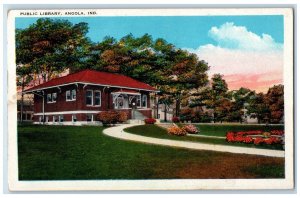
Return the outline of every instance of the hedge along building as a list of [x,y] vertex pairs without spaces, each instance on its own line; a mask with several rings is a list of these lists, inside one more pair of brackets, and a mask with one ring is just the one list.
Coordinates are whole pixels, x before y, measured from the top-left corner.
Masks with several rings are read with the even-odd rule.
[[129,119],[142,119],[151,117],[152,113],[152,110],[150,106],[150,93],[155,93],[159,91],[147,84],[123,75],[91,70],[84,70],[79,72],[70,74],[62,77],[56,78],[27,90],[24,93],[34,94],[34,114],[33,119],[34,123],[77,125],[92,123],[97,123],[96,116],[99,112],[112,110],[123,111],[127,113]]

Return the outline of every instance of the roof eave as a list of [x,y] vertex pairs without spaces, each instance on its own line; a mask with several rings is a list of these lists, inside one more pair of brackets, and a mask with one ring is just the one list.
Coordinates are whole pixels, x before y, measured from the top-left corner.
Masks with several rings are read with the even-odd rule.
[[70,85],[75,84],[88,84],[93,85],[104,86],[118,88],[122,88],[138,90],[153,92],[158,93],[161,91],[154,89],[156,90],[147,89],[143,88],[129,87],[123,86],[109,85],[93,83],[85,82],[71,82],[73,83],[68,83],[64,84],[51,86],[45,87],[34,89],[32,88],[28,90],[23,91],[22,93],[26,94],[27,93],[31,93],[35,91],[41,91],[47,89],[49,89],[57,87]]

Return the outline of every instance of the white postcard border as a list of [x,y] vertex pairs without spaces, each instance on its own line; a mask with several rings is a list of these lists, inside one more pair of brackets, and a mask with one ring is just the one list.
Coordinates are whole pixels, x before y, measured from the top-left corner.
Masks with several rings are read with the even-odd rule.
[[[14,38],[15,34],[15,17],[31,17],[29,16],[20,16],[21,11],[13,10],[9,12],[7,33],[8,37],[8,64],[7,68],[8,84],[8,162],[8,169],[9,189],[12,191],[37,191],[84,190],[177,190],[228,189],[292,189],[294,185],[294,154],[293,147],[294,138],[293,133],[286,133],[285,162],[286,179],[228,179],[224,180],[218,179],[181,179],[153,180],[110,180],[76,181],[18,181],[18,174],[17,129],[17,109],[16,100],[17,102],[16,83],[15,42]],[[277,14],[284,15],[284,67],[285,131],[293,132],[294,120],[293,110],[294,106],[293,101],[293,23],[293,13],[291,8],[255,8],[251,9],[241,8],[237,9],[105,9],[101,10],[85,9],[71,10],[80,12],[97,11],[97,16],[170,16],[219,15],[269,15]],[[40,12],[59,11],[57,10],[38,10]],[[35,12],[36,10],[25,10],[29,12]],[[59,15],[59,17],[67,16],[73,17],[69,15]],[[57,17],[49,15],[43,17]],[[40,15],[35,17],[42,17]]]

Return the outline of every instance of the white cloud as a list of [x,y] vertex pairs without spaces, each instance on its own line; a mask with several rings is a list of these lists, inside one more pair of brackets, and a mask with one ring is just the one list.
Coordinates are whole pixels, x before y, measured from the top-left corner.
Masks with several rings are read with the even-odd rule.
[[271,53],[270,52],[254,51],[235,50],[223,48],[212,45],[208,45],[202,46],[195,50],[189,50],[194,53],[198,56],[200,60],[206,60],[210,66],[209,74],[220,73],[226,75],[245,73],[257,74],[270,72],[271,71],[282,72],[283,68],[283,53],[280,51],[275,51]]
[[[200,60],[205,60],[210,65],[209,75],[220,73],[224,75],[228,80],[229,87],[235,88],[239,86],[239,85],[254,88],[256,83],[260,87],[256,89],[265,90],[274,83],[283,82],[283,45],[275,42],[271,36],[267,34],[260,36],[252,32],[248,31],[246,27],[240,26],[236,26],[232,23],[226,23],[218,27],[213,27],[208,31],[209,36],[217,42],[217,45],[210,44],[199,46],[199,49],[188,49],[188,51],[196,54]],[[245,82],[245,78],[249,77],[250,82]],[[251,80],[255,81],[251,87]],[[232,77],[239,79],[233,81]],[[239,77],[244,76],[244,79]],[[229,84],[231,80],[232,85]],[[265,89],[264,86],[264,81],[265,83]]]
[[227,22],[220,26],[219,28],[214,26],[209,30],[208,35],[217,42],[219,47],[231,49],[235,49],[255,51],[265,51],[282,50],[282,44],[278,43],[276,43],[272,37],[270,35],[266,34],[262,34],[262,36],[256,34],[250,31],[248,31],[246,27],[242,26],[236,26],[231,22]]

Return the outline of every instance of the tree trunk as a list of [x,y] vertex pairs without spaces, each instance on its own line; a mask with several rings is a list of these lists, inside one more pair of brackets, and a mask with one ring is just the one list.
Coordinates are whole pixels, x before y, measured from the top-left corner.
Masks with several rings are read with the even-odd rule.
[[176,101],[176,107],[175,114],[177,118],[179,116],[180,108],[180,98],[177,98]]
[[164,121],[167,122],[167,107],[165,103],[164,106]]

